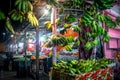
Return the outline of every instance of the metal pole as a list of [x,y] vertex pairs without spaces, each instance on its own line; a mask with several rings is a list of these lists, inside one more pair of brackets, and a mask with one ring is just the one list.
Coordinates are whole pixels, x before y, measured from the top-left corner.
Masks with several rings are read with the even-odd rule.
[[38,26],[35,28],[36,32],[36,80],[39,80],[39,27]]
[[26,36],[26,32],[25,30],[25,35],[24,44],[25,52],[24,50],[25,54],[24,58],[25,56],[25,76],[27,76],[27,53],[26,55],[27,43]]
[[[51,18],[52,30],[52,34],[56,34],[56,25],[55,21],[57,16],[56,13],[57,11],[55,6],[53,6],[52,11]],[[56,59],[56,47],[57,46],[53,45],[53,53],[52,60],[55,64],[57,60]]]

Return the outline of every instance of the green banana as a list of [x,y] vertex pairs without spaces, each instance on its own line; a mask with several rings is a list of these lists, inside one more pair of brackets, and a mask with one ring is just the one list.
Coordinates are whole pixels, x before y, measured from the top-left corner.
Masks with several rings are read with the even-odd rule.
[[90,19],[85,16],[83,16],[83,20],[86,20],[84,21],[90,23],[91,22]]
[[93,18],[88,11],[85,15],[85,16],[91,20],[93,19]]
[[96,21],[93,21],[92,23],[92,27],[95,33],[96,31],[97,33],[97,26]]

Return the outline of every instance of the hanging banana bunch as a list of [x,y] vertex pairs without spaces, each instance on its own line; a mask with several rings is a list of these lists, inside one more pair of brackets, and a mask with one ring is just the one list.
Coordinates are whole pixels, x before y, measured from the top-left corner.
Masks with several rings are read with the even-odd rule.
[[27,13],[28,11],[32,11],[33,9],[33,7],[30,1],[31,0],[17,0],[15,3],[15,5],[19,11],[24,11],[22,12]]
[[71,52],[72,50],[72,46],[70,45],[66,45],[61,49],[64,49]]
[[59,6],[59,2],[56,0],[46,0],[48,4],[56,6]]
[[103,40],[104,42],[108,42],[110,39],[110,37],[108,33],[107,33],[103,36]]
[[120,21],[120,17],[117,17],[116,20],[116,21],[119,26]]
[[7,16],[6,22],[6,26],[8,30],[9,31],[13,34],[15,34],[13,27],[10,22],[10,20]]
[[71,26],[71,24],[65,23],[64,26],[65,29],[68,28],[72,27]]
[[52,44],[57,45],[59,45],[58,39],[60,38],[56,35],[52,35],[51,38]]
[[[44,22],[45,28],[46,26],[48,30],[52,29],[52,26],[51,21],[48,21]],[[60,20],[60,18],[57,18],[55,21],[56,24],[59,24]]]
[[47,26],[47,28],[49,31],[52,27],[52,25],[50,21],[46,21],[44,24],[46,28]]
[[13,20],[22,22],[24,18],[24,13],[22,11],[18,11],[14,9],[15,10],[13,10],[8,14],[12,17],[10,18],[13,19]]
[[71,43],[74,42],[74,37],[71,36],[67,36],[66,39],[67,43]]
[[101,10],[108,9],[112,7],[113,5],[111,4],[115,3],[116,0],[94,0],[94,5]]
[[55,21],[56,24],[59,24],[60,22],[60,18],[57,18]]
[[91,26],[92,20],[94,19],[91,14],[90,12],[87,12],[80,18],[79,23],[80,24],[86,26]]
[[5,16],[3,12],[1,10],[0,13],[0,20],[6,19],[5,18]]
[[27,16],[28,20],[31,24],[31,25],[36,27],[39,26],[39,23],[37,19],[32,11],[28,11],[30,12],[27,12]]
[[73,25],[72,30],[76,32],[81,32],[82,31],[80,27],[76,26],[74,26]]
[[76,16],[73,14],[68,14],[65,16],[65,20],[67,23],[71,23],[75,21],[76,20]]
[[105,15],[101,14],[98,12],[95,16],[97,19],[98,20],[102,22],[103,22],[107,19],[105,19]]

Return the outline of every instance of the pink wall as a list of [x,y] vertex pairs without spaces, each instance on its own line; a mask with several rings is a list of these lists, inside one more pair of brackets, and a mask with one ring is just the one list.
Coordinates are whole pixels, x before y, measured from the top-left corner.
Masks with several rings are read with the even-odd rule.
[[[120,48],[120,42],[119,44],[120,40],[118,40],[120,37],[120,26],[116,27],[118,28],[112,29],[108,29],[109,34],[111,38],[109,42],[105,43],[104,44],[104,51],[106,58],[115,58],[115,57],[118,52],[118,51],[119,50],[115,49],[116,48]],[[112,17],[113,19],[114,20],[117,16],[114,14],[113,14],[107,10],[103,12],[105,15],[108,15]],[[114,51],[113,49],[114,48]]]

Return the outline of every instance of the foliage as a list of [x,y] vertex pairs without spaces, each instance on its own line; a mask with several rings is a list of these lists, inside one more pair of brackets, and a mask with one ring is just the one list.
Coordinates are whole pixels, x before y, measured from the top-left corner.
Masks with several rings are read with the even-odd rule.
[[70,60],[66,62],[65,61],[61,61],[57,63],[54,63],[53,65],[53,69],[56,69],[54,70],[66,73],[70,73],[74,75],[75,74],[81,74],[93,71],[104,68],[106,68],[111,64],[113,63],[113,60],[111,59],[102,58],[98,60],[94,59],[91,60],[87,59],[89,60],[84,60],[82,59],[78,61],[79,60]]

